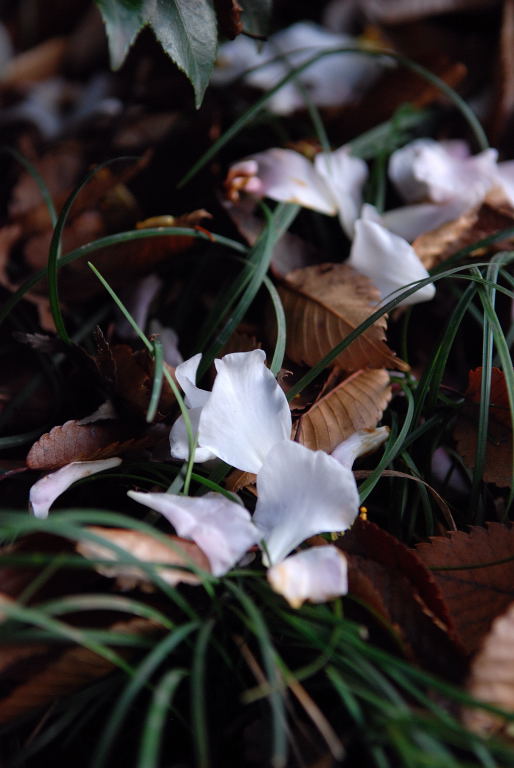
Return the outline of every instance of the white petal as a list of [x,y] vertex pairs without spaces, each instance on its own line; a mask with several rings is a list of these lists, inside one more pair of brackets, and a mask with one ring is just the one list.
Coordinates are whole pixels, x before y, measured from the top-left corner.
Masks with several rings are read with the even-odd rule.
[[133,499],[160,513],[173,525],[179,536],[193,540],[207,556],[214,576],[221,576],[236,564],[249,548],[259,541],[259,533],[248,512],[243,506],[231,501],[221,494],[211,492],[199,497],[191,497],[162,493],[144,493],[131,491],[127,494]]
[[[356,233],[352,246],[348,263],[371,280],[380,291],[382,298],[390,299],[403,287],[415,281],[428,277],[428,273],[410,244],[404,239],[392,233],[376,222],[360,219],[355,224]],[[435,287],[430,283],[400,302],[400,306],[431,300],[435,294]]]
[[331,456],[344,466],[351,469],[355,460],[360,456],[375,450],[387,440],[389,433],[389,428],[384,426],[374,429],[366,429],[357,431],[343,442],[342,442],[332,451]]
[[268,580],[274,591],[282,595],[293,608],[298,608],[306,601],[317,603],[322,603],[348,593],[348,575],[347,560],[344,554],[333,545],[327,545],[310,548],[293,555],[270,568],[267,573]]
[[162,325],[157,319],[153,319],[150,323],[150,332],[153,334],[158,334],[163,348],[163,354],[165,362],[174,367],[181,365],[184,361],[178,346],[179,340],[177,332],[173,328]]
[[[182,415],[177,418],[172,427],[170,433],[170,448],[171,456],[177,459],[188,460],[189,456],[189,442],[184,420]],[[189,409],[188,413],[193,434],[197,439],[200,416],[203,408],[199,407]],[[194,462],[199,463],[204,462],[215,458],[214,454],[203,446],[197,445],[195,449],[195,455]]]
[[414,240],[423,233],[433,231],[447,222],[455,220],[466,210],[467,206],[458,201],[444,204],[423,203],[400,207],[386,212],[381,217],[382,224],[389,230],[410,242]]
[[[309,160],[299,153],[292,150],[277,148],[273,148],[247,158],[246,162],[254,160],[257,164],[257,177],[260,182],[260,195],[279,201],[294,203],[326,214],[333,215],[337,214],[337,204],[328,186]],[[229,178],[234,174],[234,169],[230,169]]]
[[498,183],[501,188],[502,189],[511,205],[514,205],[514,162],[513,160],[499,163],[497,167],[498,173]]
[[198,353],[176,367],[175,371],[175,375],[185,395],[185,404],[190,408],[197,408],[203,406],[208,400],[210,393],[196,386],[196,378],[197,370],[201,360],[202,354]]
[[34,484],[30,489],[29,502],[32,513],[39,518],[47,518],[49,509],[54,501],[74,483],[81,479],[117,466],[123,462],[121,458],[115,457],[110,459],[91,461],[81,461],[73,462],[52,473],[46,475]]
[[272,373],[265,365],[265,352],[259,349],[249,352],[228,354],[221,360],[215,360],[217,373],[211,396],[202,411],[199,429],[199,443],[224,461],[244,471],[257,473],[271,448],[278,442],[291,437],[291,416],[286,397]]
[[215,68],[212,74],[212,83],[218,85],[225,85],[231,82],[248,70],[250,68],[264,61],[268,58],[263,51],[260,51],[257,42],[240,34],[235,40],[226,43],[220,46]]
[[321,153],[316,156],[314,164],[316,169],[331,190],[338,207],[340,222],[348,237],[352,240],[354,233],[354,223],[359,217],[362,204],[362,192],[363,186],[368,176],[368,166],[362,159],[351,156],[349,147],[344,146],[331,154]]
[[322,451],[313,451],[289,439],[277,444],[269,453],[257,478],[258,500],[253,520],[261,532],[269,558],[264,553],[263,560],[267,565],[279,562],[293,549],[310,536],[324,532],[344,531],[353,523],[358,511],[359,497],[354,477],[350,470]]
[[469,150],[464,142],[458,141],[438,142],[431,139],[419,139],[392,153],[389,165],[389,175],[399,192],[407,202],[414,202],[426,199],[436,203],[459,201],[469,208],[481,202],[487,192],[495,183],[497,176],[496,162],[497,158],[496,150],[486,150],[475,156],[469,156]]

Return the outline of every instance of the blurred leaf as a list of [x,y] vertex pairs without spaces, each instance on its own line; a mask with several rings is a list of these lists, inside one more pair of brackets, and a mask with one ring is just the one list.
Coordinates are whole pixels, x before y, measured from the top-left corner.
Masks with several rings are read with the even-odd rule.
[[472,526],[469,532],[453,531],[444,536],[431,538],[428,543],[421,543],[416,546],[416,554],[428,568],[434,568],[433,576],[440,589],[451,617],[451,621],[462,643],[468,652],[476,651],[485,635],[489,632],[493,620],[505,611],[514,599],[514,530],[511,525],[488,523],[486,527]]
[[217,44],[217,31],[215,14],[209,0],[135,0],[96,0],[107,29],[112,66],[116,70],[122,65],[132,44],[143,27],[150,26],[164,50],[181,70],[185,73],[193,86],[196,106],[200,106],[215,60]]
[[[287,354],[294,362],[312,366],[319,362],[332,348],[353,331],[373,313],[381,297],[370,281],[346,264],[325,263],[294,270],[288,274],[280,288],[280,293],[286,315],[288,332],[287,341]],[[388,367],[405,370],[406,366],[385,343],[386,318],[382,317],[337,357],[335,362],[344,370],[353,371],[365,368],[379,368]]]
[[256,36],[266,36],[269,32],[272,9],[272,0],[241,0],[241,4],[243,8],[242,19],[244,31]]

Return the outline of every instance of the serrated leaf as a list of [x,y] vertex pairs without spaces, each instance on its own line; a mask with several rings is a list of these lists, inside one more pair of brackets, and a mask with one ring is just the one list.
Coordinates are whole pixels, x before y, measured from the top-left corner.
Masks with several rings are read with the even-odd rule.
[[196,107],[200,106],[215,61],[217,44],[217,30],[215,13],[209,0],[96,0],[106,25],[112,65],[114,69],[120,67],[137,35],[144,26],[150,26],[164,50],[189,79],[194,89]]

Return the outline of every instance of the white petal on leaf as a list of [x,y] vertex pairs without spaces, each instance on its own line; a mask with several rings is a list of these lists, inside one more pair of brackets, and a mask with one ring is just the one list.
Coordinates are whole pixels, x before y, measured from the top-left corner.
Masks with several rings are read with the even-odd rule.
[[270,451],[257,478],[258,501],[253,519],[260,531],[265,544],[263,560],[267,565],[279,562],[306,538],[324,532],[344,531],[351,526],[358,512],[359,497],[353,473],[323,451],[313,451],[290,440],[278,444]]
[[[411,245],[404,239],[392,233],[374,221],[359,219],[355,226],[355,238],[353,242],[348,263],[371,280],[381,293],[382,298],[389,300],[406,285],[428,277],[428,273]],[[435,294],[435,287],[431,283],[405,298],[398,306],[403,306],[431,300]]]
[[[188,436],[183,417],[180,415],[176,420],[173,425],[170,432],[170,452],[172,457],[176,459],[188,460],[189,456],[189,447]],[[191,425],[193,436],[197,439],[200,417],[203,409],[199,407],[189,409],[188,413]],[[195,448],[194,463],[201,463],[216,458],[214,454],[209,450],[197,444]]]
[[389,433],[389,428],[384,426],[374,429],[365,429],[357,431],[344,441],[342,442],[332,451],[331,456],[344,466],[351,469],[355,460],[359,457],[375,450],[387,440]]
[[319,153],[315,158],[314,165],[319,174],[323,178],[330,189],[338,207],[339,218],[342,226],[349,238],[353,238],[355,221],[359,218],[362,205],[362,192],[363,186],[368,176],[368,166],[362,159],[351,156],[350,149],[345,145],[332,153]]
[[259,532],[251,520],[250,515],[245,508],[220,494],[211,492],[199,497],[191,497],[162,493],[144,493],[131,491],[127,494],[133,499],[160,513],[173,525],[179,536],[193,540],[207,556],[213,575],[222,576],[237,563],[250,547],[259,541]]
[[[330,215],[337,215],[337,204],[330,189],[309,160],[297,152],[287,149],[273,148],[247,158],[245,162],[252,160],[256,162],[258,167],[257,176],[260,182],[260,194],[277,201],[294,203]],[[234,173],[231,169],[229,176]]]
[[185,404],[190,408],[197,408],[203,406],[207,401],[211,393],[196,386],[196,378],[197,370],[201,360],[202,354],[198,353],[177,366],[175,370],[175,375],[185,395]]
[[107,459],[92,461],[81,461],[73,462],[52,473],[46,475],[35,483],[30,489],[29,502],[32,513],[39,518],[46,518],[53,502],[75,482],[89,476],[117,466],[123,462],[121,458],[116,457]]
[[286,397],[272,373],[265,365],[265,352],[259,349],[249,352],[228,354],[221,360],[215,360],[217,373],[211,396],[202,410],[199,428],[199,444],[213,453],[222,460],[243,471],[258,473],[269,451],[276,443],[289,438],[291,431],[291,415]]
[[348,570],[346,556],[333,545],[327,545],[310,548],[293,555],[273,566],[267,571],[267,578],[274,591],[282,595],[293,608],[298,608],[306,601],[314,603],[322,603],[348,593]]

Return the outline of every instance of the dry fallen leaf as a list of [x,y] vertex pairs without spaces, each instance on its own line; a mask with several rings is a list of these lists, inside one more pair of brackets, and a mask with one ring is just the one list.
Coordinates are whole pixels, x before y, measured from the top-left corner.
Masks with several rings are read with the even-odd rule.
[[[352,267],[342,264],[327,263],[295,270],[287,275],[279,290],[285,309],[288,330],[287,341],[287,354],[294,362],[313,366],[373,313],[380,298],[378,292],[367,278],[359,274]],[[382,317],[363,333],[337,357],[335,363],[348,372],[366,368],[381,368],[388,367],[404,370],[408,368],[385,343],[386,318]]]
[[[513,457],[512,434],[509,401],[504,374],[500,369],[492,368],[488,431],[483,479],[502,487],[511,486],[513,481]],[[466,403],[461,410],[453,432],[457,445],[457,450],[467,466],[474,468],[477,442],[478,406],[480,399],[482,369],[478,368],[469,372],[468,388],[466,392]]]
[[[479,650],[472,661],[467,686],[468,691],[474,698],[514,713],[514,668],[512,664],[514,653],[514,604],[511,603],[505,613],[495,619],[488,634],[484,638]],[[470,708],[463,711],[463,719],[468,728],[478,732],[487,733],[501,728],[506,722],[500,716],[483,710]]]
[[314,450],[318,449],[331,453],[337,445],[358,430],[375,428],[391,398],[391,392],[388,372],[382,369],[358,371],[342,381],[330,391],[322,395],[299,419],[297,436],[300,443]]
[[[104,676],[114,669],[114,664],[108,660],[81,646],[66,649],[55,659],[55,647],[32,646],[21,648],[0,646],[0,679],[4,693],[0,700],[0,723],[6,723],[28,712],[50,704],[55,700]],[[163,629],[155,622],[147,619],[131,618],[112,623],[108,628],[109,631],[131,635],[144,635],[153,634]],[[117,654],[125,658],[130,657],[132,652],[129,646],[116,649]]]
[[123,427],[119,422],[106,424],[100,423],[81,425],[75,420],[70,420],[61,426],[56,426],[49,432],[43,435],[33,444],[26,458],[27,466],[31,469],[46,470],[57,469],[74,461],[93,460],[113,457],[128,451],[140,448],[151,443],[152,439],[149,434],[136,438],[122,439]]
[[432,570],[433,576],[440,589],[450,616],[451,624],[468,653],[476,651],[495,618],[504,612],[514,598],[514,530],[512,526],[489,522],[486,527],[472,526],[469,532],[453,531],[445,536],[432,538],[426,543],[416,545],[416,553],[427,568],[447,568],[451,570]]
[[[504,229],[514,226],[514,213],[509,206],[494,204],[492,197],[490,201],[485,203],[464,213],[457,219],[449,222],[432,231],[420,235],[412,244],[418,256],[427,270],[434,268],[458,251]],[[494,247],[501,248],[506,244],[496,243]],[[475,251],[471,255],[479,256],[481,251]]]
[[[145,563],[160,563],[156,572],[165,582],[173,586],[181,582],[192,584],[201,583],[199,578],[192,570],[185,570],[192,565],[210,573],[209,561],[201,549],[193,542],[174,536],[167,536],[168,545],[155,537],[139,531],[89,526],[83,530],[99,536],[116,545]],[[77,542],[76,549],[86,559],[105,559],[113,561],[113,565],[93,565],[96,571],[106,577],[116,579],[116,586],[123,591],[139,587],[146,591],[153,591],[154,587],[150,577],[143,570],[135,565],[115,563],[119,555],[111,549],[87,538]]]

